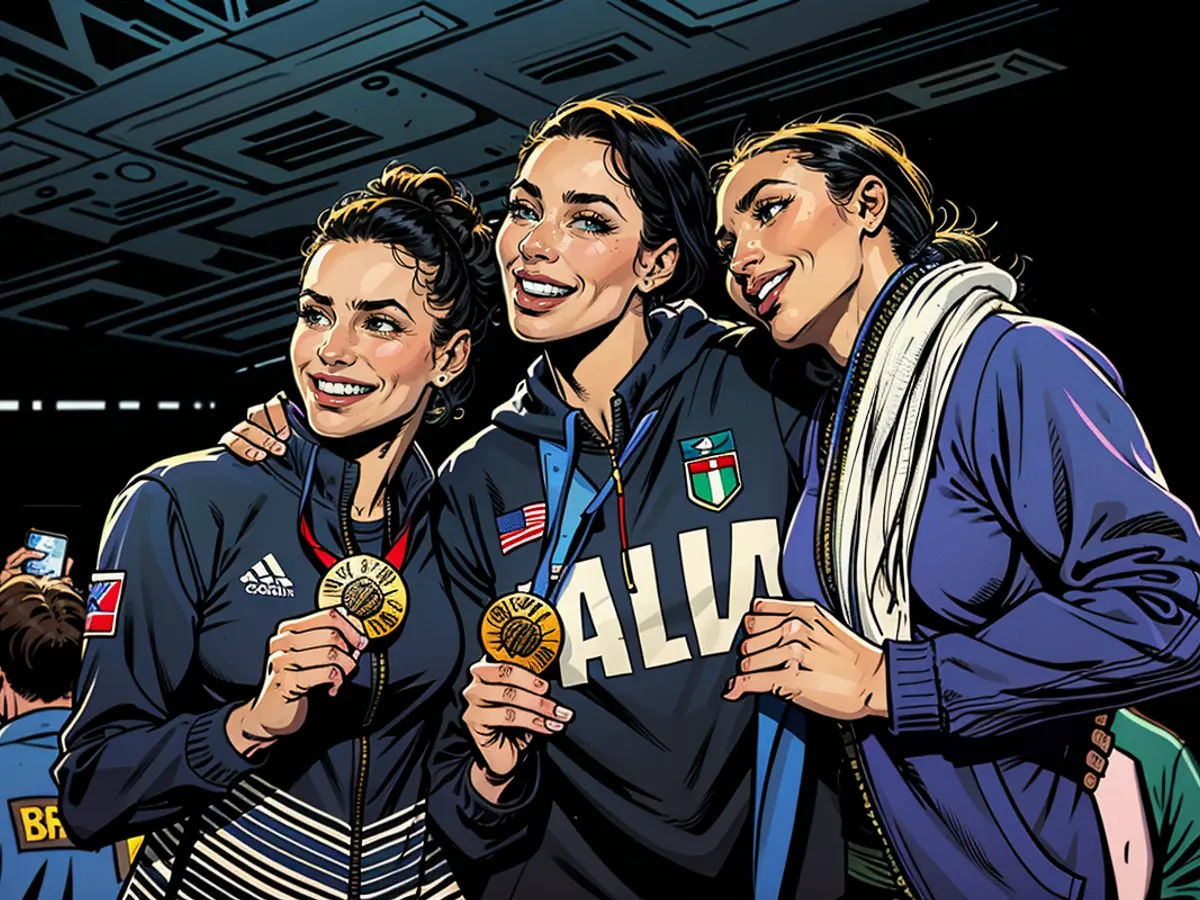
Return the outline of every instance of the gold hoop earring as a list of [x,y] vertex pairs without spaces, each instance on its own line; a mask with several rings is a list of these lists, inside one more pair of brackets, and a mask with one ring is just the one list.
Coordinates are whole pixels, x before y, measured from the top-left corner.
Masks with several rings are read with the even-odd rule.
[[453,416],[453,420],[457,421],[462,419],[465,415],[465,410],[461,407],[455,409]]

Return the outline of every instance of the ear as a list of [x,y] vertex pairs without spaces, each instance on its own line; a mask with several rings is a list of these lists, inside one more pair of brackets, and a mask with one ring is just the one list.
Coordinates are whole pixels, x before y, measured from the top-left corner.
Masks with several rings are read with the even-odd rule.
[[641,249],[635,261],[635,272],[639,277],[638,288],[642,294],[647,294],[666,284],[673,275],[679,260],[679,245],[677,239],[673,238],[654,249]]
[[881,179],[874,175],[868,175],[863,178],[855,190],[847,207],[859,221],[867,233],[874,235],[882,226],[887,213],[889,201],[887,189]]
[[462,329],[451,337],[447,343],[435,351],[433,372],[431,382],[437,387],[444,387],[460,375],[467,368],[471,351],[471,338],[468,329]]

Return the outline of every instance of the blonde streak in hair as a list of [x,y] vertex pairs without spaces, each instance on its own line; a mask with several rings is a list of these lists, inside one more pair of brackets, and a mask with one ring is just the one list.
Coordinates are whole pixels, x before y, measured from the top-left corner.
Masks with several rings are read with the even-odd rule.
[[965,246],[973,255],[985,260],[988,252],[985,239],[996,227],[998,223],[994,223],[982,231],[977,231],[978,216],[972,211],[973,222],[969,225],[962,224],[962,212],[954,202],[947,200],[938,210],[939,222],[935,224],[934,244]]
[[770,151],[773,144],[793,138],[832,133],[848,136],[872,150],[893,160],[917,193],[932,222],[934,214],[932,203],[933,192],[931,183],[926,175],[909,157],[902,142],[896,135],[874,126],[835,118],[827,121],[794,121],[773,132],[748,135],[735,148],[733,156],[726,164],[725,176],[734,166],[748,158]]

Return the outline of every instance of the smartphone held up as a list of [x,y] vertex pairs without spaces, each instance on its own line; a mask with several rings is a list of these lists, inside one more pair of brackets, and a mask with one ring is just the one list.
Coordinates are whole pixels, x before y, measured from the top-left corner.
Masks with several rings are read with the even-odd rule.
[[31,529],[28,534],[25,548],[41,553],[39,557],[26,559],[23,565],[23,571],[27,574],[60,579],[65,574],[67,559],[67,537],[59,534]]

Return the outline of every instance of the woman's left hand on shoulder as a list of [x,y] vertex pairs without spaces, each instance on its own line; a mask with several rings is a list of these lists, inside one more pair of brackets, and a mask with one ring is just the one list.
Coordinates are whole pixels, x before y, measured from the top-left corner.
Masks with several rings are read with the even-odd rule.
[[743,621],[747,637],[740,646],[739,674],[729,681],[724,699],[734,701],[748,694],[773,694],[814,712],[841,720],[854,720],[870,715],[887,716],[887,679],[884,652],[862,639],[815,602],[774,599],[757,599]]
[[285,442],[291,434],[284,409],[286,395],[282,391],[265,403],[252,406],[247,410],[246,419],[224,434],[219,444],[246,463],[260,463],[269,455],[284,456],[288,450]]

